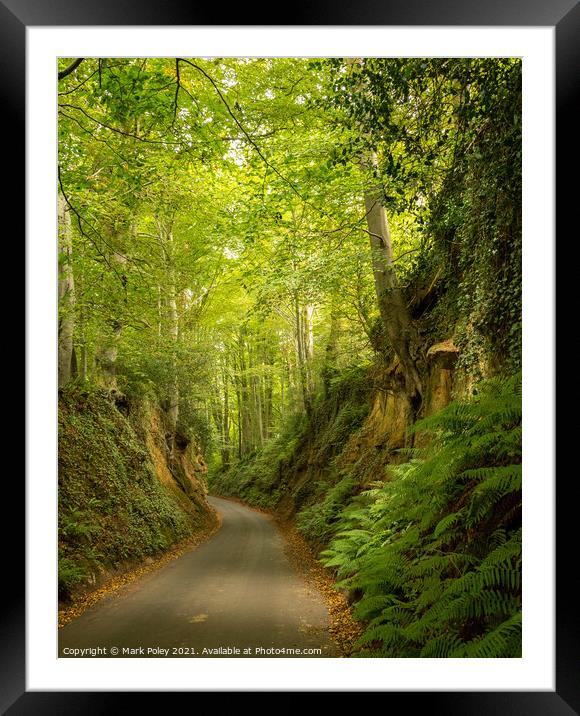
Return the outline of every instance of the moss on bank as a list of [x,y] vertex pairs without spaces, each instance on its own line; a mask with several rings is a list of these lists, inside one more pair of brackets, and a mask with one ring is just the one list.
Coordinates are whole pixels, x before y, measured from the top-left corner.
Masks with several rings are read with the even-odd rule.
[[[59,504],[59,598],[66,601],[81,589],[97,585],[102,575],[160,553],[199,530],[216,517],[203,496],[204,490],[197,482],[192,467],[188,478],[192,487],[188,494],[171,476],[174,471],[164,458],[160,449],[153,451],[151,446],[160,444],[160,436],[151,433],[155,422],[141,405],[121,412],[107,391],[83,389],[76,387],[63,392],[59,398],[58,500]],[[184,470],[185,455],[181,455],[177,464],[181,484],[185,481]]]

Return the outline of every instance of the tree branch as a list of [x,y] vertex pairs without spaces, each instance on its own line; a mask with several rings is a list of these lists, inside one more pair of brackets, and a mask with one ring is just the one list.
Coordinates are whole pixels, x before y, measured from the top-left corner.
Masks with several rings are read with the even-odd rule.
[[85,84],[100,70],[96,70],[92,73],[81,82],[75,87],[66,91],[60,92],[59,91],[58,95],[61,96],[67,95],[73,93]]
[[325,212],[311,204],[299,191],[290,180],[285,177],[275,166],[270,163],[254,140],[232,111],[227,101],[213,78],[202,68],[189,60],[182,58],[176,58],[176,63],[183,62],[188,64],[205,76],[207,80],[211,83],[227,111],[244,135],[247,140],[257,153],[265,164],[278,176],[282,179],[285,184],[306,204],[310,205],[325,216]]
[[77,225],[82,236],[89,240],[89,241],[95,248],[109,269],[113,271],[119,280],[122,282],[121,277],[117,271],[97,244],[83,229],[82,222],[86,223],[97,236],[107,245],[110,250],[113,250],[103,239],[99,232],[87,221],[82,217],[78,211],[72,204],[64,189],[61,176],[60,164],[58,167],[58,180],[61,191],[66,203],[77,219]]
[[180,85],[180,78],[179,61],[176,57],[175,63],[176,75],[176,85],[174,101],[174,111],[173,115],[172,128],[174,125],[177,117],[178,109],[178,100]]
[[70,74],[82,63],[85,58],[77,58],[65,69],[58,73],[58,80],[60,81],[65,77]]
[[97,124],[123,136],[131,137],[145,143],[158,144],[164,145],[169,144],[175,145],[180,143],[167,140],[155,140],[147,139],[139,135],[124,131],[103,122],[102,122],[89,114],[82,108],[78,106],[66,103],[60,103],[59,107],[71,108],[80,112],[90,120]]

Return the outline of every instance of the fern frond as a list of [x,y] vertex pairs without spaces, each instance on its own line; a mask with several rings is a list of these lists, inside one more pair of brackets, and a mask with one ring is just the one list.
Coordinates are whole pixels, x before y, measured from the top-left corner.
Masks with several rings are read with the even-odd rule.
[[435,658],[440,658],[447,657],[462,646],[462,643],[459,637],[455,634],[441,634],[427,641],[421,650],[420,654],[422,657]]
[[391,625],[383,625],[367,630],[357,642],[357,646],[362,646],[371,642],[378,641],[382,642],[382,648],[384,649],[389,647],[390,645],[399,643],[406,640],[402,631],[398,627]]
[[428,448],[407,454],[413,458],[409,462],[389,467],[389,480],[376,484],[352,500],[349,507],[340,514],[337,534],[321,558],[339,571],[343,585],[361,590],[362,596],[355,609],[358,618],[370,620],[356,656],[465,657],[516,656],[521,650],[521,528],[513,525],[521,511],[521,376],[515,376],[508,381],[496,378],[481,385],[476,399],[466,403],[452,403],[443,410],[418,422],[410,432],[426,432],[432,437]]
[[382,613],[384,609],[392,605],[393,599],[390,595],[385,595],[381,594],[372,596],[364,597],[355,605],[355,615],[362,620],[368,620]]
[[445,621],[459,620],[464,621],[475,619],[495,617],[501,615],[509,616],[520,607],[520,601],[508,594],[495,590],[487,590],[479,593],[470,593],[462,595],[450,603],[442,613],[441,618]]
[[509,540],[493,549],[481,562],[481,568],[484,569],[493,565],[499,565],[505,563],[511,563],[513,559],[521,560],[522,545],[521,538],[521,528],[511,536]]
[[462,515],[461,511],[451,513],[440,520],[437,525],[434,531],[433,536],[436,538],[440,536],[444,532],[455,525],[458,521]]
[[480,638],[458,646],[448,655],[452,657],[462,656],[469,658],[496,658],[517,657],[521,655],[521,643],[522,615],[520,611],[503,622],[496,628]]

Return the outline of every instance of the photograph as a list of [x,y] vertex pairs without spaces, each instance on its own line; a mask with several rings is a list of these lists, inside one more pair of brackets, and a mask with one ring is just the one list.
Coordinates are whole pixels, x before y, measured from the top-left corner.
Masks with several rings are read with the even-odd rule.
[[[24,497],[24,538],[5,550],[6,604],[0,617],[0,712],[9,715],[119,713],[134,697],[158,700],[203,692],[385,692],[394,707],[426,708],[449,715],[573,716],[580,708],[573,552],[572,479],[556,479],[556,238],[573,210],[574,127],[580,12],[578,0],[555,0],[551,7],[521,0],[496,5],[395,4],[296,8],[286,25],[252,23],[236,9],[225,26],[218,9],[172,3],[78,3],[0,0],[0,55],[6,78],[2,90],[12,161],[5,206],[25,214],[26,481],[6,480],[5,504],[12,509]],[[559,421],[558,445],[573,443],[573,420]],[[557,352],[561,373],[573,350]]]
[[58,650],[61,658],[159,657],[401,658],[520,658],[522,653],[522,64],[520,57],[151,57],[61,57],[58,61],[58,414]]

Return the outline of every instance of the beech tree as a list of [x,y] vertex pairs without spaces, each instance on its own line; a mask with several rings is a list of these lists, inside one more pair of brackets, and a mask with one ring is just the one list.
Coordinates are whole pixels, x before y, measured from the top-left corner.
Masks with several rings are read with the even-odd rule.
[[[59,311],[59,385],[78,379],[120,391],[152,396],[165,406],[169,450],[180,430],[203,432],[224,465],[257,451],[298,415],[312,416],[315,403],[342,369],[379,357],[398,360],[414,415],[420,413],[423,395],[422,358],[417,349],[415,318],[404,287],[411,281],[425,281],[425,296],[448,274],[431,256],[448,251],[434,239],[451,201],[453,183],[470,181],[470,163],[488,140],[490,107],[504,107],[508,83],[517,92],[517,66],[509,61],[295,59],[205,58],[71,58],[62,60],[59,84]],[[437,272],[421,274],[426,265],[438,265]]]
[[74,312],[75,307],[74,278],[72,266],[72,240],[70,214],[63,195],[59,192],[58,199],[58,223],[59,235],[58,290],[59,312],[58,347],[58,382],[59,388],[64,387],[71,378],[73,354]]
[[[411,341],[412,333],[412,322],[403,296],[397,281],[393,258],[393,252],[390,229],[385,208],[383,204],[384,188],[381,184],[368,186],[364,193],[364,203],[372,256],[375,287],[380,314],[388,339],[403,367],[406,384],[406,394],[417,409],[422,397],[421,379],[412,355]],[[376,173],[377,165],[376,155],[372,154],[363,162],[371,171]]]

